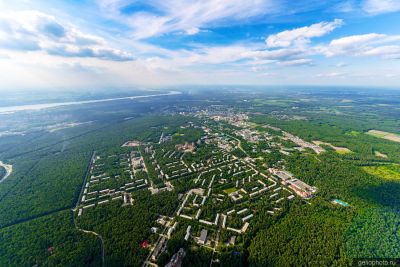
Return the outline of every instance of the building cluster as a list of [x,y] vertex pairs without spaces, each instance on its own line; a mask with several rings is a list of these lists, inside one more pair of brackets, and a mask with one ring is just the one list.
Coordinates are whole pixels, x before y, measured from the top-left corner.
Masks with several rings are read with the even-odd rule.
[[247,126],[248,115],[244,113],[229,113],[225,114],[222,114],[211,116],[211,119],[218,122],[219,121],[223,121],[238,127],[242,127]]
[[172,141],[172,135],[165,135],[163,131],[162,133],[159,140],[159,144],[167,143],[168,142]]
[[[194,164],[192,170],[197,171],[202,168],[194,182],[199,187],[191,189],[186,193],[180,206],[177,211],[177,215],[196,224],[202,224],[204,227],[220,227],[236,234],[242,234],[246,232],[254,215],[253,211],[246,207],[247,200],[252,199],[256,199],[264,195],[275,206],[267,213],[274,214],[281,209],[280,203],[286,199],[292,199],[293,196],[289,190],[279,185],[277,181],[270,177],[256,170],[254,162],[249,159],[239,159],[223,152],[219,157],[212,157],[207,161],[207,165]],[[231,199],[233,203],[244,207],[238,211],[234,209],[217,212],[211,217],[204,217],[204,210],[207,209],[207,204],[218,208],[218,203],[222,203],[226,201],[227,197]],[[195,239],[199,244],[205,245],[207,242],[207,228],[205,228],[200,237]],[[243,224],[239,228],[230,226],[231,221],[239,221]],[[216,189],[216,185],[221,186],[228,187],[223,193]],[[185,240],[190,238],[190,228],[188,227]]]
[[313,150],[316,154],[319,154],[325,151],[323,148],[316,144],[305,141],[298,137],[286,132],[283,132],[286,139],[290,140],[291,141],[296,144],[302,148],[309,148]]
[[182,265],[183,259],[186,255],[186,254],[183,248],[180,248],[178,252],[174,254],[169,262],[165,267],[181,267]]
[[186,153],[193,153],[196,149],[196,147],[193,141],[192,143],[185,142],[185,144],[178,144],[177,143],[176,148],[178,151],[182,151]]
[[264,138],[259,132],[255,130],[246,129],[242,129],[235,132],[236,135],[239,136],[245,140],[252,143],[257,143],[262,140],[265,140],[265,136]]
[[142,143],[138,141],[134,140],[132,141],[128,141],[123,144],[122,147],[138,147],[142,145]]
[[[293,199],[296,194],[304,198],[310,198],[316,193],[317,189],[305,183],[279,167],[269,169],[269,173],[265,174],[257,166],[257,159],[249,156],[243,158],[231,152],[239,147],[247,140],[254,147],[260,146],[259,141],[270,141],[268,148],[276,148],[288,153],[278,142],[274,144],[271,136],[249,128],[247,114],[234,114],[228,110],[221,113],[217,105],[213,111],[208,110],[203,114],[212,114],[213,121],[222,121],[243,128],[236,131],[215,130],[212,125],[201,127],[205,134],[195,143],[174,144],[171,135],[162,133],[157,144],[144,144],[137,141],[128,141],[123,146],[133,147],[133,152],[93,158],[87,183],[85,183],[79,205],[78,215],[81,217],[83,210],[117,200],[121,201],[123,205],[131,205],[134,201],[131,192],[138,189],[147,188],[153,193],[174,189],[173,184],[175,179],[192,179],[192,187],[180,196],[181,203],[172,217],[160,216],[157,220],[158,225],[151,227],[151,234],[160,235],[148,260],[155,262],[160,254],[165,251],[169,239],[177,232],[186,229],[184,240],[208,247],[219,242],[217,231],[229,231],[231,237],[225,245],[235,245],[236,236],[243,234],[251,227],[252,221],[257,212],[252,204],[261,199],[269,204],[268,213],[272,215],[279,214],[285,201]],[[324,149],[283,131],[284,139],[289,140],[303,148],[310,148],[320,154]],[[171,259],[167,266],[181,266],[186,252],[182,248]],[[119,172],[106,170],[105,165],[110,161]],[[118,185],[114,188],[110,188],[106,181],[114,178]],[[206,147],[210,151],[206,157],[200,155],[201,148]],[[194,122],[190,122],[180,128],[199,127]],[[106,163],[103,159],[112,159]]]
[[[81,216],[85,210],[106,204],[112,201],[120,201],[123,205],[121,206],[132,205],[134,201],[130,192],[148,187],[148,179],[144,178],[137,178],[135,174],[139,171],[146,173],[142,157],[137,152],[133,152],[130,154],[123,153],[104,156],[94,155],[91,160],[87,179],[83,186],[82,191],[78,205],[78,216]],[[105,167],[111,161],[114,171],[107,170]],[[118,187],[110,188],[109,183],[110,180],[114,180],[113,184],[118,185]]]
[[286,171],[280,170],[273,168],[269,168],[270,173],[275,175],[281,179],[281,183],[288,186],[291,189],[298,195],[304,198],[311,198],[316,193],[317,189],[316,187],[311,186],[296,178],[291,173]]
[[135,174],[138,171],[146,171],[146,170],[143,157],[142,157],[138,151],[133,151],[130,153],[130,157],[132,169]]
[[223,134],[215,133],[211,133],[207,135],[204,141],[204,143],[208,145],[211,144],[215,144],[218,148],[223,150],[227,152],[231,152],[232,150],[236,149],[237,145],[238,145],[238,141],[231,137]]

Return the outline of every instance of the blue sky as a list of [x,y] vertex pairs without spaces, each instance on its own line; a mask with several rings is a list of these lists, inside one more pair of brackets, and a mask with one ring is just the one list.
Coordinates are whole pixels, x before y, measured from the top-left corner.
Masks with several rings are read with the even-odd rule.
[[26,0],[12,1],[0,0],[0,65],[1,91],[23,88],[65,89],[108,87],[152,86],[198,84],[313,85],[346,85],[400,87],[400,0],[334,0],[328,1],[306,0],[293,1],[287,0],[128,0],[60,0],[44,1]]

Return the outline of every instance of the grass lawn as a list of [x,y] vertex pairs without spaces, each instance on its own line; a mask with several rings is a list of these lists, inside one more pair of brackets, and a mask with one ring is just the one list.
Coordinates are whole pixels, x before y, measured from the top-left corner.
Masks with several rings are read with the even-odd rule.
[[234,192],[239,189],[235,188],[237,187],[233,187],[231,188],[230,188],[223,190],[226,194],[229,194]]
[[352,130],[354,131],[348,132],[347,131],[346,135],[353,136],[357,136],[361,134],[360,132],[356,131]]
[[341,147],[336,147],[334,148],[337,153],[340,154],[345,154],[352,153],[352,151],[347,148]]

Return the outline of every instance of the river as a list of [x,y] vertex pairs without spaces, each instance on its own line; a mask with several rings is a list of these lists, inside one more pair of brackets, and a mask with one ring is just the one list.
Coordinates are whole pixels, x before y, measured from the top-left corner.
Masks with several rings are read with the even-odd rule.
[[143,95],[139,96],[134,96],[115,98],[102,99],[96,100],[76,101],[68,102],[50,103],[38,104],[24,105],[16,106],[0,107],[0,113],[6,114],[13,113],[19,111],[34,110],[38,110],[63,106],[73,105],[86,104],[106,102],[120,100],[129,100],[144,98],[161,96],[176,95],[181,94],[181,92],[177,91],[170,91],[170,92],[162,94]]

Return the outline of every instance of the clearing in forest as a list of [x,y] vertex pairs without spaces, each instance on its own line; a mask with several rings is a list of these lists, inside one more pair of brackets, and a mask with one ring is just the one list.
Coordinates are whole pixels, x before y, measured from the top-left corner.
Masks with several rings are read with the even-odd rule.
[[5,169],[5,173],[3,177],[0,177],[0,183],[6,180],[11,174],[13,169],[12,170],[12,165],[6,164],[1,161],[0,162],[0,167]]
[[353,152],[349,149],[345,147],[337,147],[329,143],[320,141],[313,141],[314,144],[319,145],[326,145],[332,147],[337,153],[342,154],[352,153]]
[[368,166],[362,167],[364,171],[365,171],[370,174],[376,176],[380,178],[391,180],[400,180],[400,165],[396,164],[389,164],[391,165],[373,166]]
[[388,158],[388,156],[387,155],[382,153],[378,151],[374,151],[375,156],[381,157],[384,158]]
[[377,130],[371,130],[366,133],[375,137],[381,138],[392,141],[396,142],[400,142],[400,135],[388,132],[381,131]]

